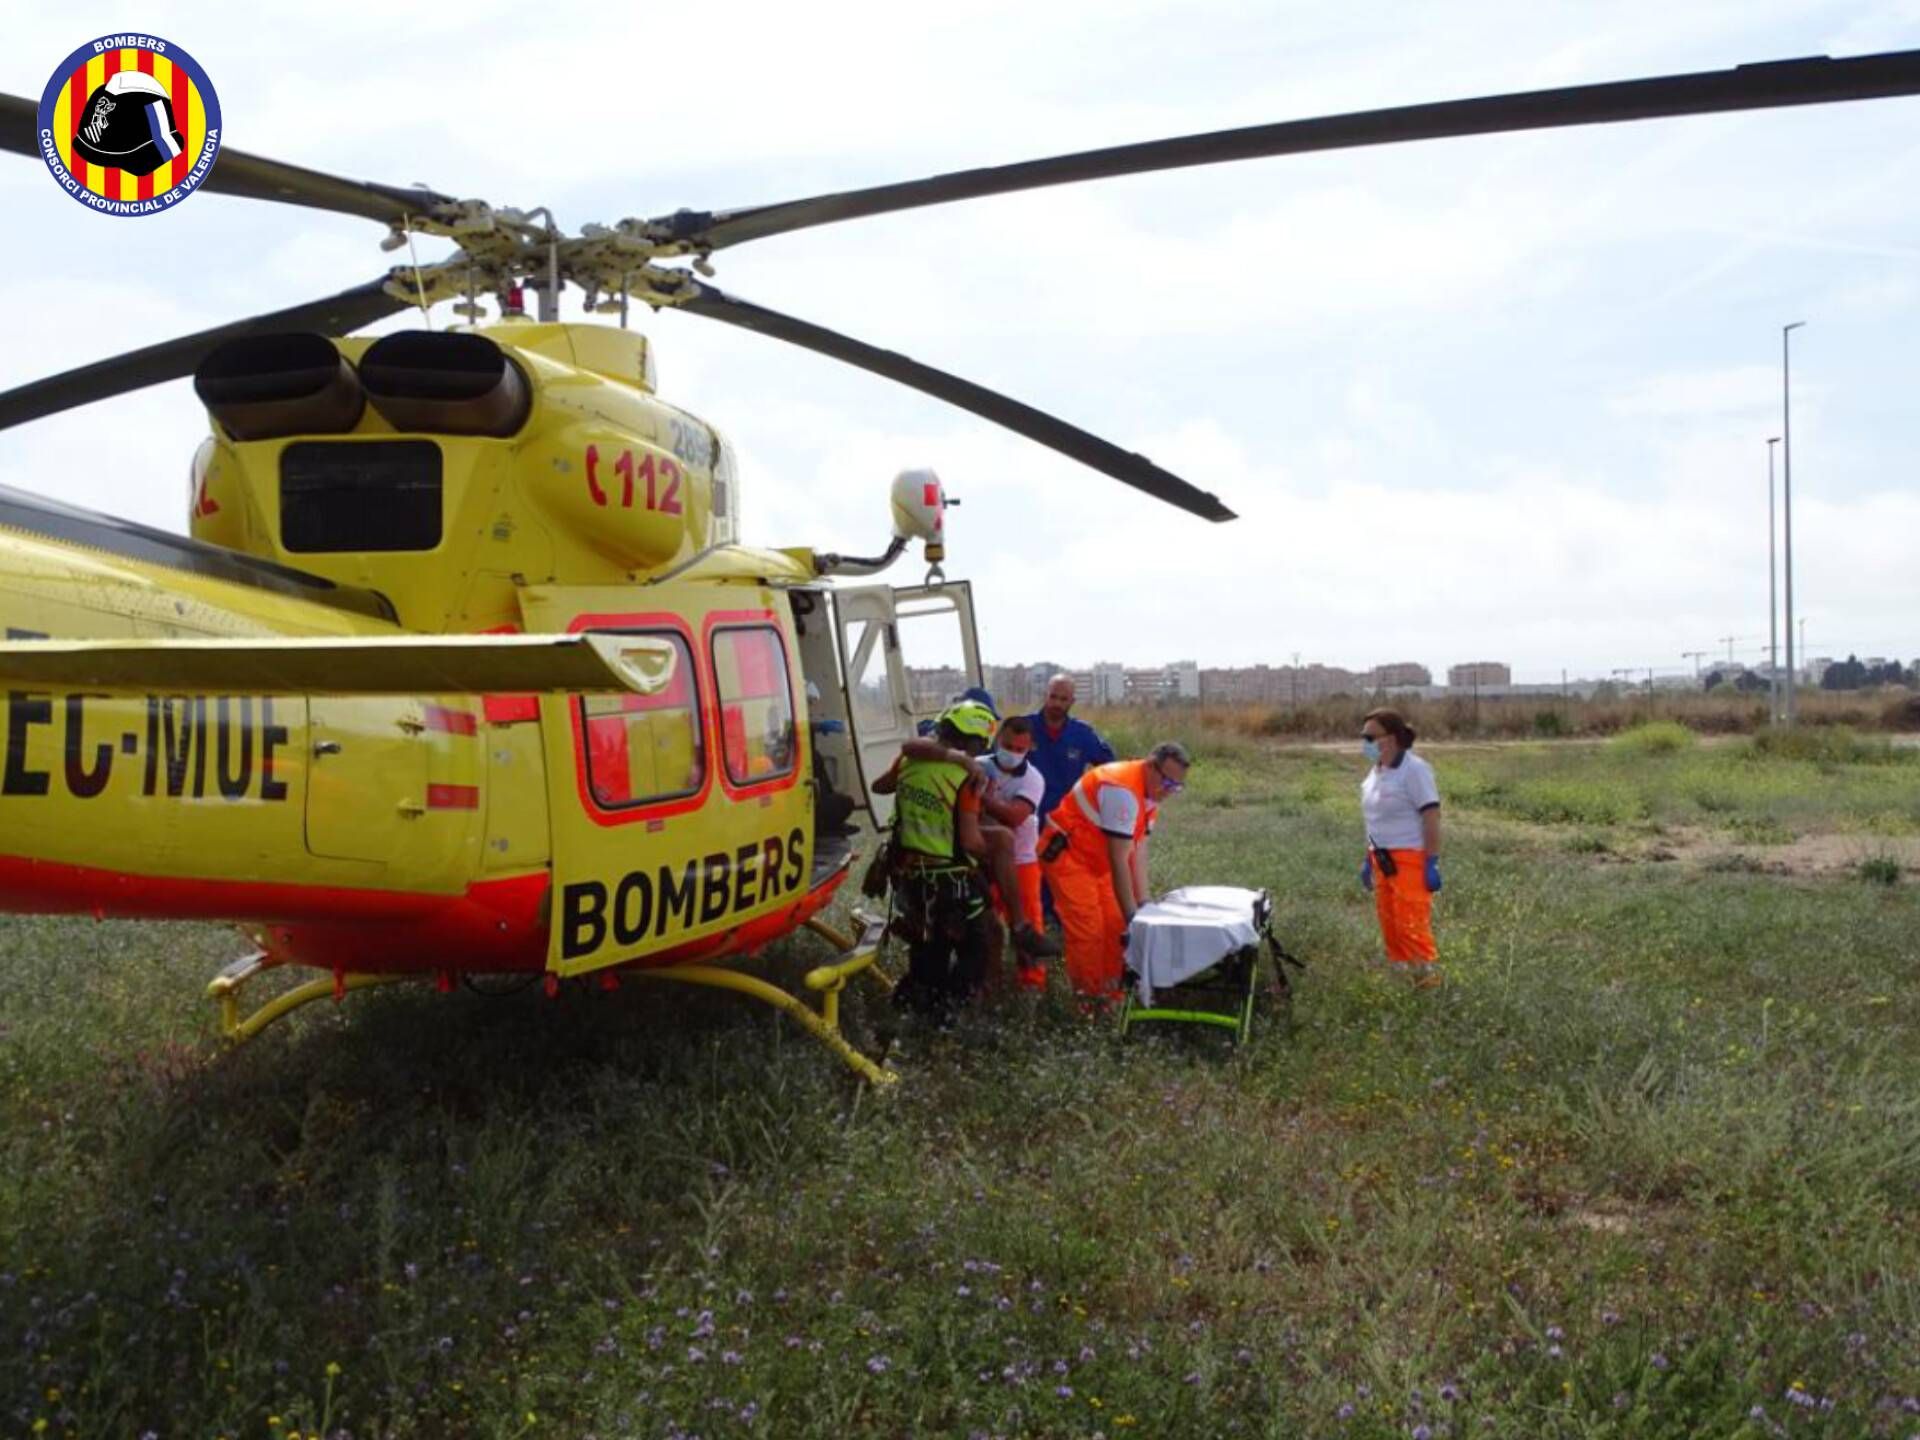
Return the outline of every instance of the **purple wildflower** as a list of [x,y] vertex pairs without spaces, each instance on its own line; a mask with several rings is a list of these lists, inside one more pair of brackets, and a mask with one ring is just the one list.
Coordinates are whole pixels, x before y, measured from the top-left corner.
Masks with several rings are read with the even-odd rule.
[[869,1372],[877,1376],[886,1373],[891,1367],[891,1362],[889,1358],[883,1355],[875,1355],[866,1360],[866,1367]]
[[1670,1363],[1667,1356],[1661,1352],[1654,1352],[1650,1357],[1649,1362],[1653,1369],[1664,1372],[1669,1368]]
[[1336,1412],[1336,1418],[1343,1422],[1350,1421],[1356,1412],[1353,1403],[1341,1403]]

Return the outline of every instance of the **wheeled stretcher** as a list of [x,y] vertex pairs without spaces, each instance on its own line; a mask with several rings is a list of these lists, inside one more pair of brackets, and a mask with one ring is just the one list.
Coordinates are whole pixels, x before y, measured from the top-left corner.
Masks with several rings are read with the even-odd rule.
[[1287,967],[1305,968],[1283,948],[1271,930],[1272,900],[1268,891],[1224,886],[1191,886],[1176,890],[1138,909],[1129,927],[1126,966],[1128,984],[1121,1017],[1122,1035],[1141,1023],[1162,1022],[1211,1025],[1231,1030],[1238,1045],[1250,1035],[1262,951],[1272,959],[1275,994],[1284,1001],[1291,996]]

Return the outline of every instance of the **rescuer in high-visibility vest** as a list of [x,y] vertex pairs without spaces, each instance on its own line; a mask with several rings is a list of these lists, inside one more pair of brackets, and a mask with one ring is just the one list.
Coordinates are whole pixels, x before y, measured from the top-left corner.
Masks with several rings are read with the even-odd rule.
[[946,1025],[983,982],[994,923],[978,858],[988,851],[979,821],[985,786],[970,763],[987,749],[996,726],[992,712],[976,702],[964,701],[950,707],[938,719],[931,740],[941,746],[942,758],[920,758],[905,750],[872,789],[895,797],[892,837],[893,932],[908,942],[908,975],[895,990],[895,1003]]
[[1148,900],[1148,839],[1161,801],[1183,789],[1191,761],[1186,749],[1176,742],[1162,742],[1146,759],[1114,762],[1087,770],[1048,816],[1040,852],[1065,938],[1066,966],[1070,982],[1079,995],[1104,999],[1117,995],[1122,981],[1126,930],[1138,908]]
[[[966,766],[984,785],[978,828],[983,849],[972,854],[986,867],[999,901],[995,911],[1009,926],[1025,984],[1034,984],[1029,972],[1042,960],[1062,955],[1062,946],[1045,932],[1038,898],[1039,880],[1034,847],[1034,811],[1040,779],[1036,774],[1011,780],[1009,771],[1027,769],[1023,756],[1032,736],[1019,716],[1002,722],[978,686],[958,696],[942,718],[963,714],[977,724],[976,710],[984,710],[998,730],[992,759],[984,759],[972,750],[956,748],[934,734],[916,736],[902,745],[901,760],[947,762]],[[996,968],[1000,937],[995,933],[989,970]],[[1024,799],[1009,799],[1007,791],[1016,787],[1024,792]],[[1011,753],[999,744],[1004,739],[1019,750]],[[1009,726],[1019,728],[1019,735],[1009,739]],[[1044,969],[1039,971],[1039,986],[1044,987]],[[1021,903],[1031,892],[1033,903]]]

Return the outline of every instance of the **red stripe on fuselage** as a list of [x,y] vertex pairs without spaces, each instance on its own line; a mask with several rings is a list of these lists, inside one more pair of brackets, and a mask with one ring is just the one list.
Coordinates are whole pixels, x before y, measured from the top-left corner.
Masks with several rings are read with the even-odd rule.
[[[546,969],[548,871],[471,883],[463,893],[442,894],[137,875],[0,854],[0,912],[93,914],[100,917],[264,922],[266,951],[281,963],[364,973],[423,973],[451,969],[467,973],[538,972]],[[844,865],[791,905],[727,931],[628,962],[643,969],[750,954],[787,934],[826,907],[850,872]]]
[[547,871],[478,882],[451,894],[141,875],[0,854],[0,912],[84,914],[123,918],[255,921],[267,924],[268,950],[280,961],[365,972],[410,972],[445,968],[451,959],[462,969],[485,972],[544,969],[546,956],[545,897],[551,880]]
[[432,783],[427,786],[426,805],[429,810],[478,810],[480,801],[480,791],[478,786],[469,785]]
[[455,735],[476,736],[478,729],[478,719],[472,712],[435,704],[427,704],[424,708],[424,724],[428,730]]

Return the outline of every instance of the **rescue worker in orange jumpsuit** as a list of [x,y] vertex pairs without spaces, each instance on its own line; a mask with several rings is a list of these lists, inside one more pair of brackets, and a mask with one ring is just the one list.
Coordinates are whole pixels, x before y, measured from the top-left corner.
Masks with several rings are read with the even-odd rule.
[[1183,789],[1191,761],[1186,749],[1176,742],[1162,742],[1145,759],[1112,762],[1088,769],[1049,815],[1040,853],[1065,938],[1065,962],[1070,982],[1078,995],[1103,1000],[1117,997],[1122,983],[1127,926],[1148,896],[1148,838],[1161,801]]

